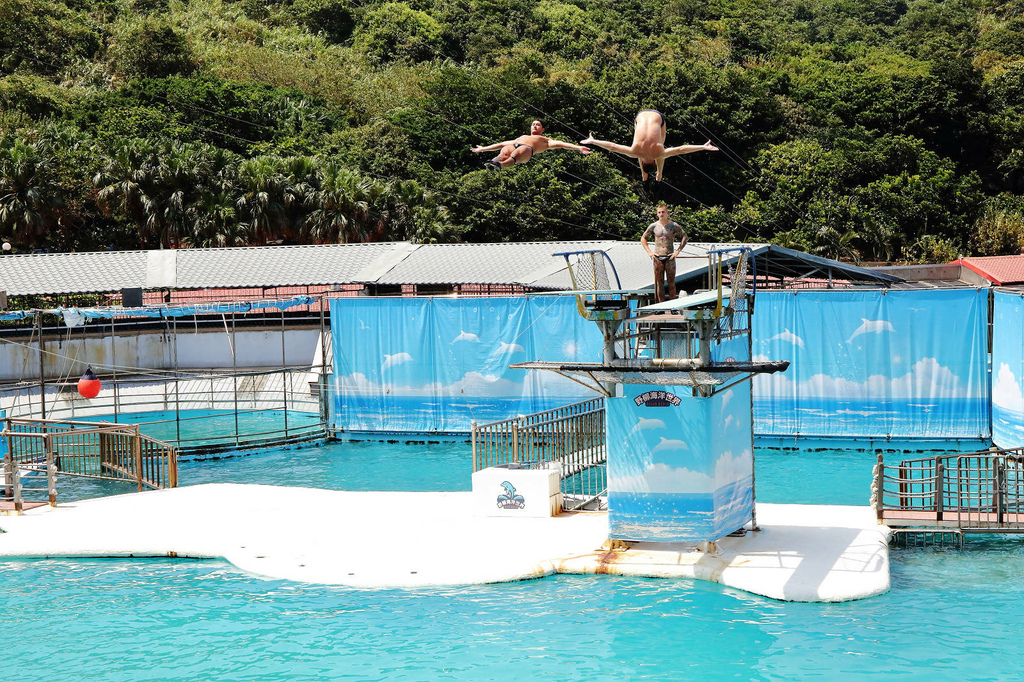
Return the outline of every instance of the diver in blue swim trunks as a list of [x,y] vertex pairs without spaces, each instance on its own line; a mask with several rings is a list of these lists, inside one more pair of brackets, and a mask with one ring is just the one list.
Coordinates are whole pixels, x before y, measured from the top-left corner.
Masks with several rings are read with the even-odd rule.
[[585,155],[592,151],[588,148],[549,138],[543,135],[544,128],[540,120],[532,121],[530,134],[521,136],[515,139],[484,146],[479,145],[470,149],[475,153],[497,150],[501,150],[498,155],[484,164],[494,170],[501,170],[501,168],[528,162],[535,155],[551,149],[569,149],[578,151]]
[[631,147],[596,139],[592,135],[580,143],[584,145],[592,145],[638,159],[643,181],[647,181],[649,174],[655,173],[656,181],[662,181],[664,161],[668,157],[702,151],[719,151],[710,141],[702,145],[683,145],[675,147],[665,147],[667,128],[664,116],[656,110],[643,110],[638,113],[635,122],[634,137]]

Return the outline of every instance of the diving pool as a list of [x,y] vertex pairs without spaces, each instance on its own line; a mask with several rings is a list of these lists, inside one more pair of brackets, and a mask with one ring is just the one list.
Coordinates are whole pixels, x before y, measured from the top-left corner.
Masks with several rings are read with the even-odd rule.
[[[560,576],[517,583],[440,589],[366,590],[264,579],[248,575],[221,561],[157,560],[48,560],[0,562],[7,612],[4,672],[61,680],[257,679],[262,680],[341,679],[655,679],[994,679],[1018,677],[1024,646],[1024,626],[1014,619],[1024,608],[1024,541],[989,536],[968,541],[968,550],[934,549],[892,551],[892,592],[872,599],[842,604],[798,604],[777,602],[709,583],[600,576]],[[236,481],[366,490],[469,490],[470,454],[468,443],[414,444],[335,441],[320,447],[269,451],[241,458],[181,463],[183,484]],[[759,501],[866,505],[872,452],[767,450],[758,448],[758,497]],[[125,491],[124,485],[102,482],[77,482],[60,494],[84,497]]]

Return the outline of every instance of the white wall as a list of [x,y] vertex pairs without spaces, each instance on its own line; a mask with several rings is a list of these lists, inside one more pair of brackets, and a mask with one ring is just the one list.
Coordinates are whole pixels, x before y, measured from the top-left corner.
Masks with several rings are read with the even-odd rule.
[[[115,364],[119,374],[130,372],[129,368],[148,369],[173,369],[177,341],[177,364],[180,369],[233,368],[230,335],[224,330],[195,330],[184,324],[178,326],[176,335],[156,331],[132,332],[112,339],[109,334],[82,338],[81,332],[72,331],[70,341],[65,334],[48,333],[44,340],[46,378],[76,380],[90,364],[98,374],[109,374]],[[282,333],[280,329],[235,331],[237,368],[279,368],[282,363]],[[0,342],[0,382],[30,381],[39,379],[38,343],[12,338],[13,343]],[[284,332],[285,364],[291,366],[319,364],[319,328],[307,329],[289,329]]]

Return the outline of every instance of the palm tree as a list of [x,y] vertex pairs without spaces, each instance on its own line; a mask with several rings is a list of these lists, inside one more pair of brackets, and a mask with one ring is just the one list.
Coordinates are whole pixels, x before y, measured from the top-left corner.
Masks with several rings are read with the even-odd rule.
[[207,183],[211,171],[206,145],[165,141],[158,146],[158,163],[155,168],[154,187],[149,200],[144,205],[147,215],[147,225],[152,233],[157,234],[163,247],[179,246],[183,237],[187,239],[192,231],[193,205],[200,200],[203,186]]
[[263,156],[243,161],[239,166],[238,177],[239,194],[236,203],[243,233],[247,235],[248,243],[263,244],[277,237],[284,213],[284,188],[287,180],[280,171],[281,159],[273,156]]
[[0,139],[0,229],[10,233],[18,241],[30,245],[54,226],[58,218],[58,211],[64,203],[63,190],[52,174],[55,160],[36,145],[19,138]]
[[838,260],[845,259],[856,263],[860,261],[859,254],[853,246],[853,242],[858,238],[857,233],[849,229],[844,232],[840,232],[831,226],[820,226],[815,235],[815,245],[812,252],[817,255]]
[[202,193],[199,199],[191,208],[191,230],[185,241],[187,245],[197,247],[214,247],[237,246],[245,244],[245,236],[239,222],[236,218],[236,207],[234,195],[227,189],[222,188],[215,190],[207,190]]
[[132,139],[103,153],[100,160],[100,169],[93,178],[93,184],[100,189],[97,196],[100,208],[108,215],[118,211],[136,224],[141,242],[144,246],[150,238],[150,227],[149,214],[153,205],[152,194],[156,167],[158,163],[156,146],[146,140]]
[[316,158],[307,156],[295,156],[281,159],[281,171],[285,178],[283,190],[283,232],[290,237],[297,237],[303,233],[311,205],[315,205],[315,199],[311,200],[316,194],[320,180],[318,162]]
[[376,189],[374,183],[342,167],[336,161],[327,161],[321,166],[319,174],[319,188],[309,196],[308,201],[312,209],[305,222],[304,237],[316,243],[341,243],[366,241],[370,235],[368,218],[369,203]]

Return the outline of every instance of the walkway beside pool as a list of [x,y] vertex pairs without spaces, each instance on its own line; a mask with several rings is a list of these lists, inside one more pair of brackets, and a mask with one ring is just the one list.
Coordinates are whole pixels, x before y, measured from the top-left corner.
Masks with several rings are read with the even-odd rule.
[[888,528],[878,525],[869,507],[757,504],[760,532],[725,538],[710,546],[633,544],[629,550],[607,551],[608,515],[602,512],[576,512],[552,518],[502,518],[477,515],[469,492],[350,492],[306,488],[232,484],[209,484],[99,498],[30,510],[21,516],[0,516],[0,557],[164,557],[223,558],[242,570],[270,578],[365,587],[411,587],[489,583],[535,578],[555,573],[608,574],[668,578],[697,578],[785,601],[844,601],[882,594],[889,589]]

